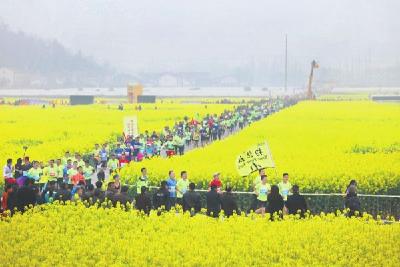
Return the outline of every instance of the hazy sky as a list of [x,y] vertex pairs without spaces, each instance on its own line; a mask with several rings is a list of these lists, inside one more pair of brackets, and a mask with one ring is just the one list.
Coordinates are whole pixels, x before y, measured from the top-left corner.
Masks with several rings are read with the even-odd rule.
[[281,60],[284,53],[284,35],[288,33],[289,45],[289,55],[292,62],[308,62],[314,58],[327,65],[342,64],[350,59],[373,60],[384,64],[400,61],[400,19],[398,14],[400,10],[400,0],[330,0],[293,0],[289,1],[245,0],[150,0],[146,1],[126,0],[0,0],[0,20],[7,24],[13,29],[22,31],[48,39],[56,39],[75,52],[79,50],[101,62],[108,62],[118,69],[126,71],[176,69],[195,70],[205,70],[209,67],[229,67],[253,60]]

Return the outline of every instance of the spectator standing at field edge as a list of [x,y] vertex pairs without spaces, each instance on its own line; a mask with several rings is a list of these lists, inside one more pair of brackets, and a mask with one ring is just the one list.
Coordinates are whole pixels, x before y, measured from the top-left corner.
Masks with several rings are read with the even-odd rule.
[[305,213],[307,210],[307,204],[305,199],[304,196],[300,195],[299,190],[299,186],[294,184],[292,188],[293,194],[287,197],[286,206],[288,210],[288,213],[292,215],[299,214],[301,218],[304,218]]
[[274,215],[276,214],[280,217],[278,218],[283,218],[283,213],[282,211],[284,207],[284,202],[283,198],[279,193],[279,187],[275,185],[273,185],[269,194],[268,195],[267,199],[268,207],[267,205],[268,213],[269,211],[271,217],[269,218],[274,221]]
[[210,191],[206,193],[207,207],[207,216],[210,216],[215,218],[219,217],[219,215],[221,208],[221,202],[220,195],[217,191],[217,186],[215,185],[211,185]]
[[240,215],[241,213],[238,207],[236,199],[232,192],[232,188],[227,186],[226,191],[222,196],[221,199],[222,208],[226,216],[229,217],[233,215],[233,212],[236,212],[237,215]]
[[190,183],[189,186],[189,191],[185,192],[183,196],[183,212],[190,211],[191,215],[192,216],[201,211],[201,198],[199,193],[197,192],[195,192],[195,185],[194,183]]
[[361,216],[361,203],[357,195],[356,188],[356,186],[354,185],[350,185],[347,190],[348,193],[347,194],[345,198],[345,206],[349,211],[348,210],[348,215],[349,217],[356,216]]

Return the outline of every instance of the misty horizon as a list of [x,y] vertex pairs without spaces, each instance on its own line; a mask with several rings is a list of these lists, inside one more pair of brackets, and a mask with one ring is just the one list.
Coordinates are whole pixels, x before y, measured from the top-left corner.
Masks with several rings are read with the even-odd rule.
[[[267,84],[268,79],[264,79],[264,75],[277,76],[268,83],[276,84],[282,81],[285,57],[285,35],[288,35],[288,83],[295,86],[304,84],[309,71],[311,60],[316,59],[321,64],[321,73],[338,70],[342,73],[359,73],[359,80],[379,70],[391,69],[394,81],[400,71],[400,35],[399,37],[400,23],[395,14],[400,8],[398,1],[300,1],[254,1],[250,3],[243,1],[208,1],[184,3],[176,0],[143,2],[139,1],[71,1],[63,0],[19,1],[3,0],[0,4],[0,22],[6,25],[14,32],[22,32],[50,42],[55,40],[74,53],[80,53],[94,59],[98,64],[110,66],[118,72],[131,75],[150,72],[203,72],[219,74],[245,72],[252,76],[249,80]],[[322,78],[324,83],[334,82],[341,74],[335,73]]]

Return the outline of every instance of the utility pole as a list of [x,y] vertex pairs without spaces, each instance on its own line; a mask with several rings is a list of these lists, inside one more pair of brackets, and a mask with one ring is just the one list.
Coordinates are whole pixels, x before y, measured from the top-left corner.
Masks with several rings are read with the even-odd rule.
[[287,53],[288,44],[287,39],[287,33],[285,36],[285,84],[284,82],[285,94],[287,91],[287,64],[288,66],[287,62],[288,64]]

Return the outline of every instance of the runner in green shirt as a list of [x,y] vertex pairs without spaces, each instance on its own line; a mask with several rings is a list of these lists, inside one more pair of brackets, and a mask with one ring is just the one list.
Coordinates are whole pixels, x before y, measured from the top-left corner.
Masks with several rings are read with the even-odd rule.
[[[265,176],[265,169],[263,168],[258,170],[259,174],[258,177],[257,175],[253,181],[252,188],[255,193],[257,187],[261,182],[261,178],[264,174]],[[254,211],[258,209],[258,201],[257,196],[254,192],[253,197],[253,199],[251,204],[250,211]]]
[[160,156],[161,149],[162,145],[161,140],[160,142],[159,138],[156,138],[154,142],[155,152],[157,156]]
[[50,160],[49,162],[49,166],[45,167],[43,170],[43,174],[42,178],[46,178],[47,180],[48,181],[43,180],[43,182],[51,181],[55,181],[57,179],[58,173],[58,167],[54,165],[54,160]]
[[174,146],[178,147],[177,146],[181,145],[182,141],[182,140],[178,134],[176,134],[173,136],[173,140],[172,141],[174,145]]
[[59,187],[63,181],[64,171],[64,165],[63,167],[61,159],[57,159],[56,161],[57,173],[57,183]]
[[190,183],[187,177],[187,173],[186,171],[182,171],[181,174],[181,180],[180,178],[177,182],[176,188],[177,194],[177,203],[182,206],[183,204],[183,194],[185,194],[189,187],[189,183]]
[[278,184],[279,190],[280,193],[283,198],[283,199],[286,203],[288,195],[291,195],[291,191],[292,187],[291,183],[289,181],[289,177],[288,173],[284,173],[283,176],[282,182],[281,182]]
[[92,153],[93,155],[96,167],[97,167],[101,160],[100,155],[100,153],[101,149],[99,144],[95,144],[95,147]]
[[256,186],[261,183],[261,178],[264,174],[265,176],[265,169],[263,168],[261,169],[259,169],[259,174],[253,181],[253,188],[255,191]]
[[80,154],[78,153],[75,154],[75,159],[78,163],[78,167],[82,167],[82,169],[84,165],[85,167],[85,163],[82,159]]
[[177,134],[173,137],[173,142],[175,149],[175,153],[181,155],[183,155],[184,152],[185,140],[183,137]]
[[71,184],[72,182],[72,180],[71,180],[73,176],[77,174],[78,172],[77,167],[78,169],[78,162],[76,161],[74,161],[72,167],[73,168],[68,169],[67,173],[68,177],[68,183]]
[[83,174],[85,178],[86,184],[87,185],[91,184],[91,178],[95,171],[93,167],[91,166],[90,165],[88,161],[86,161],[84,166],[83,167]]
[[36,161],[33,162],[33,166],[28,172],[28,177],[35,180],[35,182],[38,182],[42,174],[43,173],[41,168],[39,167],[39,163]]
[[111,159],[108,160],[107,167],[110,169],[110,173],[118,169],[119,165],[119,161],[114,154],[112,156],[111,154]]
[[256,186],[255,193],[257,196],[258,204],[258,208],[255,212],[264,216],[267,204],[267,198],[269,191],[270,193],[271,188],[270,184],[267,183],[267,177],[266,175],[262,175],[260,179],[261,179],[261,183],[260,183]]
[[193,142],[195,147],[198,147],[199,146],[200,134],[198,127],[196,125],[196,127],[193,131],[193,137],[192,135]]
[[67,161],[70,160],[72,161],[72,158],[69,151],[67,151],[66,150],[65,155],[62,160],[62,164],[65,166],[67,165]]
[[143,167],[141,170],[141,175],[136,184],[137,190],[137,194],[139,194],[141,193],[141,189],[143,186],[147,188],[148,188],[149,184],[148,185],[147,169]]
[[166,153],[168,157],[172,157],[174,155],[175,151],[174,143],[173,142],[171,137],[169,137],[167,141],[163,145],[166,151]]
[[191,131],[187,130],[186,130],[184,134],[184,137],[186,145],[189,146],[191,141],[191,137],[192,135]]

